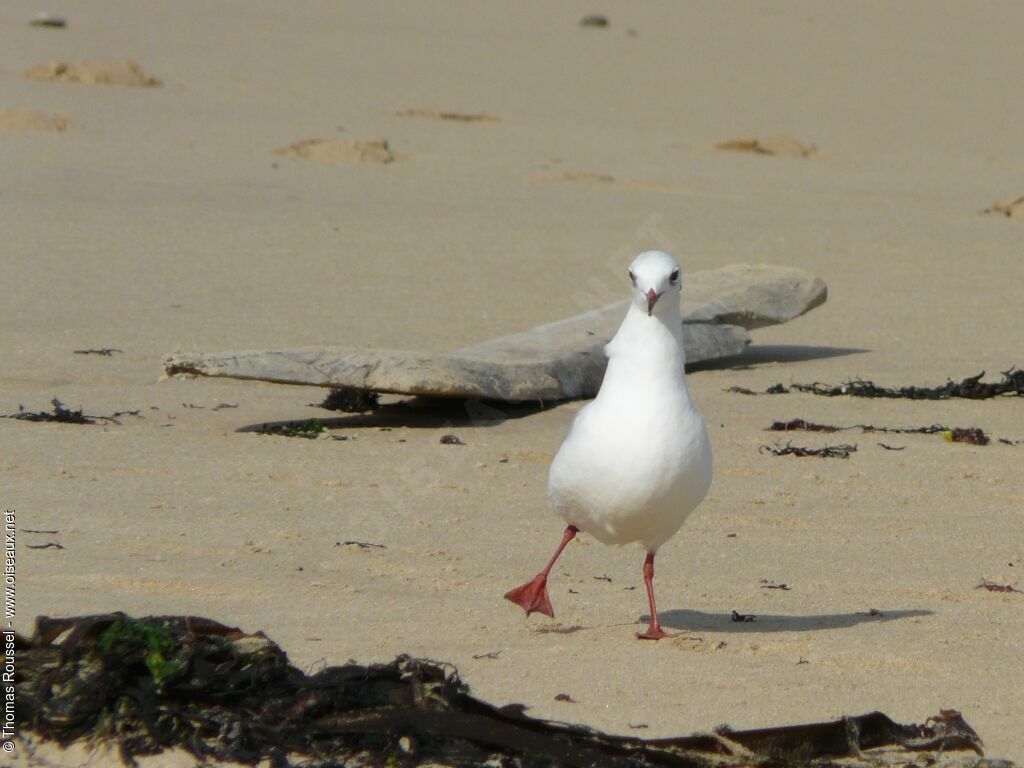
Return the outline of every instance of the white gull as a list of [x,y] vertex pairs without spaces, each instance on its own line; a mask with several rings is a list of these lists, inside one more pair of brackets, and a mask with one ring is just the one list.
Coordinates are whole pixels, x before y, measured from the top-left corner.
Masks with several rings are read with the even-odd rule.
[[532,580],[506,594],[505,598],[523,607],[527,614],[538,612],[554,616],[546,588],[549,572],[566,545],[582,530],[605,544],[641,543],[648,553],[642,569],[649,602],[650,626],[636,637],[656,640],[667,636],[660,626],[653,586],[655,553],[670,539],[704,498],[713,480],[713,455],[704,422],[691,401],[685,381],[685,357],[680,306],[681,270],[672,256],[657,250],[640,254],[631,264],[632,301],[622,325],[604,350],[610,361],[596,399],[580,411],[550,468],[548,495],[555,510],[568,524],[561,543],[545,568]]

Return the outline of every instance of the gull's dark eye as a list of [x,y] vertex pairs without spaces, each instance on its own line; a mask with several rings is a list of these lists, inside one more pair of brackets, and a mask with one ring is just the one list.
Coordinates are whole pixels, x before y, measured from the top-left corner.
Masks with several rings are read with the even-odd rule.
[[678,268],[671,273],[670,278],[670,284],[676,284],[679,280],[680,274]]
[[633,286],[636,286],[636,278],[634,273],[633,273],[631,269],[628,274]]

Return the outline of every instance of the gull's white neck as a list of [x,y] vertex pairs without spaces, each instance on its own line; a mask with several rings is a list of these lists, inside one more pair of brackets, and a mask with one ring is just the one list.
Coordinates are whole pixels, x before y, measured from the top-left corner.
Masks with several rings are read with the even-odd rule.
[[617,333],[605,348],[609,362],[602,387],[616,381],[627,382],[636,391],[659,389],[674,393],[689,402],[685,381],[685,353],[682,341],[682,320],[677,301],[669,299],[664,307],[658,306],[652,316],[632,302],[626,316]]

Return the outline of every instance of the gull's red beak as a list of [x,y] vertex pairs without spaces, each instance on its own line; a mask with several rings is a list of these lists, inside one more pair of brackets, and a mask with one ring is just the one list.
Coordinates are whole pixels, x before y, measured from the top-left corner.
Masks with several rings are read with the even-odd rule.
[[646,295],[648,306],[648,315],[651,315],[654,307],[661,294],[656,294],[653,288],[649,289]]

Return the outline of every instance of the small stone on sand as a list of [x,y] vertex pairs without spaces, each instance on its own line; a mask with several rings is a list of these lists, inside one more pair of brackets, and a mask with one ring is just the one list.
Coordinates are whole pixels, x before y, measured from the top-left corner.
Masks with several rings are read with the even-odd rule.
[[66,19],[46,12],[39,12],[29,22],[30,26],[49,28],[65,28],[67,25]]

